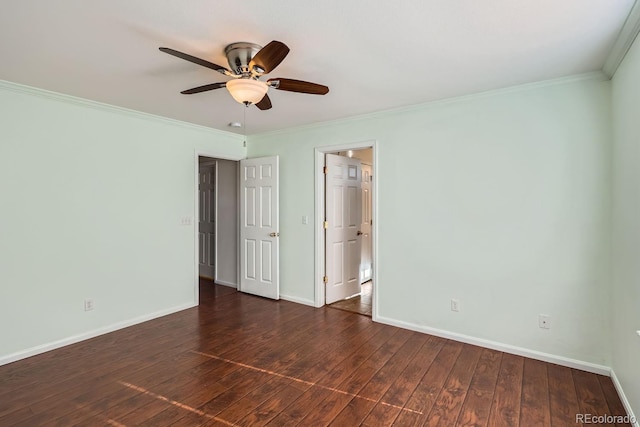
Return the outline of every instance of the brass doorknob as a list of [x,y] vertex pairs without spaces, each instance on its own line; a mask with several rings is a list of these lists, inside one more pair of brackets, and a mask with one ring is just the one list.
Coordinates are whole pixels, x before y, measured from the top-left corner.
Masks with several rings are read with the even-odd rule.
[[357,235],[359,236],[363,234],[361,231],[357,231]]
[[272,232],[271,234],[270,232],[270,237],[277,237],[279,236],[279,232]]

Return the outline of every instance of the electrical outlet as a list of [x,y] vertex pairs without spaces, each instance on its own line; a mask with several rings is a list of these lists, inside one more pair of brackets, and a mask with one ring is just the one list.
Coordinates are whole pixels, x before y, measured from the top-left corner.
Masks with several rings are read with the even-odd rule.
[[543,329],[550,329],[551,327],[551,315],[541,314],[539,316],[539,327]]
[[84,310],[86,311],[90,311],[94,310],[94,300],[91,298],[86,298],[84,301]]
[[639,337],[640,335],[640,330],[637,330],[636,332]]
[[457,299],[451,299],[451,311],[458,312],[460,311],[460,301]]

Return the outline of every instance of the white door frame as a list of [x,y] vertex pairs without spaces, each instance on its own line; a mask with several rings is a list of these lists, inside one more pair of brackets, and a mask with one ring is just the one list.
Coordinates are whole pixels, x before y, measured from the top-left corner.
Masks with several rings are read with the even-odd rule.
[[236,156],[222,153],[213,150],[199,149],[194,149],[194,209],[192,217],[194,221],[192,221],[194,232],[194,303],[199,306],[199,238],[198,227],[197,227],[199,219],[199,191],[198,187],[199,179],[199,156],[225,160],[238,161],[246,158],[246,156],[240,155]]
[[373,237],[372,242],[373,278],[374,282],[372,299],[372,320],[377,321],[377,311],[378,291],[380,284],[378,272],[377,246],[378,238],[378,179],[379,173],[377,140],[364,141],[337,145],[320,146],[315,148],[315,295],[314,302],[316,307],[325,306],[325,286],[323,279],[325,272],[325,244],[323,223],[325,214],[325,180],[323,170],[326,153],[333,153],[341,151],[354,150],[372,148],[373,154],[372,166],[373,170],[372,191],[372,218],[373,222],[372,231]]

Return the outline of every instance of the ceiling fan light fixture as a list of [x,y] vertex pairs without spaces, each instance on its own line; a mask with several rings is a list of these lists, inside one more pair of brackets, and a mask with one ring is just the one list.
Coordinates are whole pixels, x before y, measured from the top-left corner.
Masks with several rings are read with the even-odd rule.
[[268,85],[265,83],[257,80],[249,79],[234,79],[236,80],[231,80],[226,83],[226,87],[233,98],[238,102],[244,104],[256,104],[262,100],[268,90]]

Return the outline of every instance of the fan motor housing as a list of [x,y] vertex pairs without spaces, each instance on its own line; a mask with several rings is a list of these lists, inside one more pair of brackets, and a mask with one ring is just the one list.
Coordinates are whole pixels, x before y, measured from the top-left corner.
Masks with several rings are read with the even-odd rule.
[[224,51],[228,61],[231,71],[238,75],[245,75],[250,74],[249,64],[254,55],[263,47],[254,43],[244,42],[236,42],[226,46]]

